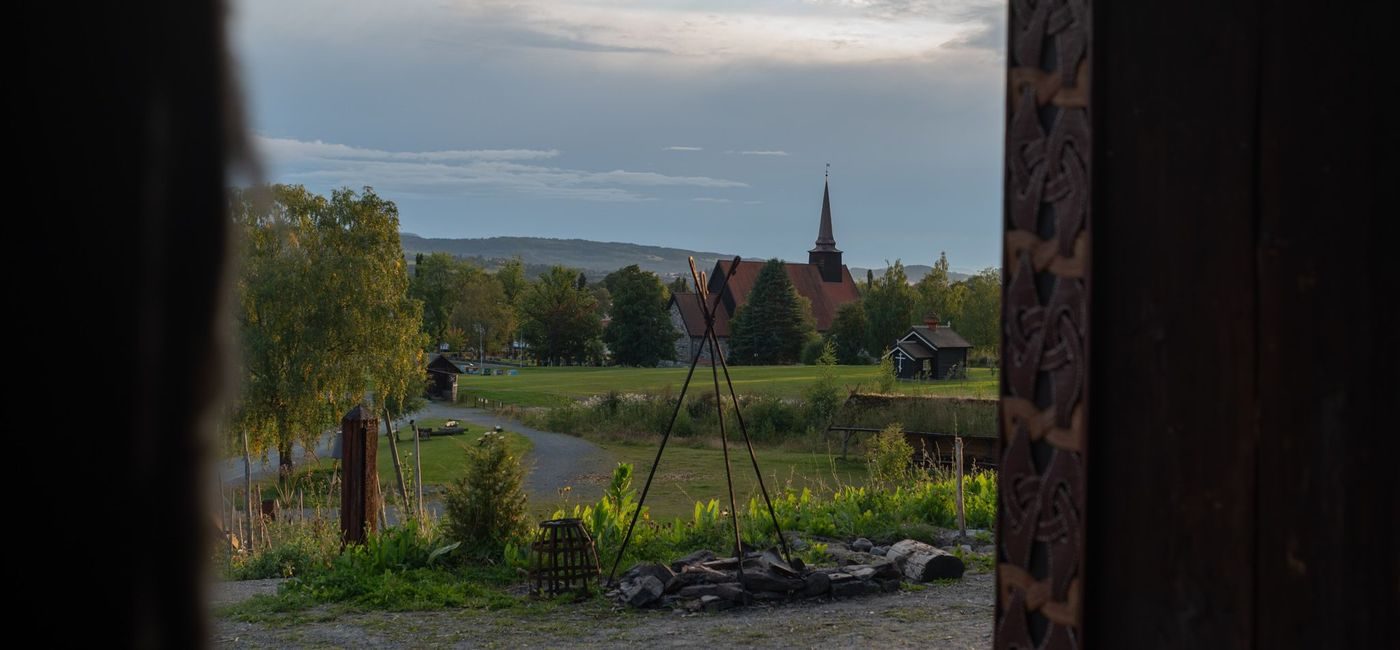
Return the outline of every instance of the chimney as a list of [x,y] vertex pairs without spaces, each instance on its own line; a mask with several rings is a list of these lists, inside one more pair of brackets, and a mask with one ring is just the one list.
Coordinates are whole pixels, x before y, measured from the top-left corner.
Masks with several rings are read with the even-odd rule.
[[926,327],[930,330],[937,330],[940,323],[938,315],[932,313],[925,316],[925,321]]

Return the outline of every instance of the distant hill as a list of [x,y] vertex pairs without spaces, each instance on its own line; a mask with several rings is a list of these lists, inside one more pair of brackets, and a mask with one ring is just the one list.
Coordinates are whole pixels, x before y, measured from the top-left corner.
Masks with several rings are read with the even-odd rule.
[[[910,283],[916,283],[932,270],[932,266],[924,265],[905,265],[904,270]],[[868,269],[863,267],[850,267],[850,271],[857,282],[864,283]],[[948,274],[950,282],[957,282],[967,279],[971,275],[950,270]],[[885,266],[873,269],[876,278],[880,276],[885,272]]]
[[[733,254],[726,254],[620,242],[605,242],[577,239],[560,239],[533,237],[452,238],[427,238],[409,233],[400,233],[401,243],[407,259],[412,261],[416,254],[440,252],[470,260],[490,270],[517,255],[525,264],[528,277],[536,277],[555,263],[581,270],[592,280],[597,280],[608,273],[632,264],[667,279],[688,274],[687,258],[693,256],[701,269],[709,271],[719,259],[731,259]],[[911,282],[915,282],[932,269],[928,265],[906,265],[905,270]],[[866,275],[866,268],[851,267],[851,272],[856,282],[864,282]],[[969,276],[950,272],[950,279],[957,281]],[[874,270],[877,276],[883,273],[883,267]]]
[[632,264],[667,278],[688,272],[688,256],[694,256],[699,267],[708,271],[719,259],[733,257],[725,254],[618,242],[604,242],[576,239],[561,239],[530,237],[500,237],[469,239],[426,238],[402,232],[401,241],[406,257],[411,260],[416,253],[444,252],[460,258],[470,258],[488,268],[494,268],[504,261],[518,255],[529,267],[539,266],[543,268],[556,264],[578,269],[590,276],[601,276]]

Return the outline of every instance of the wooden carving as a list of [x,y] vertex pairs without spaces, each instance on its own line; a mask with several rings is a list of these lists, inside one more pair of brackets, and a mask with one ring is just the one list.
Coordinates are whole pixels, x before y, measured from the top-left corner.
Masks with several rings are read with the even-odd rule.
[[1081,577],[1084,547],[1088,326],[1092,177],[1090,111],[1091,3],[1087,0],[1013,0],[1011,4],[1005,172],[1003,354],[997,616],[995,645],[999,648],[1079,648],[1082,640]]

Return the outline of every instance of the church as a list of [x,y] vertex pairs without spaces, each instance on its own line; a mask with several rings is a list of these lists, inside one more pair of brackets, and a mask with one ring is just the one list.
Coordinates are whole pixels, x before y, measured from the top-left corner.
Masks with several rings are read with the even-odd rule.
[[[842,258],[842,251],[838,249],[834,237],[828,180],[824,188],[818,236],[806,263],[786,263],[787,274],[796,291],[809,301],[817,331],[824,334],[832,325],[839,306],[859,300],[858,288]],[[701,309],[694,293],[673,294],[669,307],[673,326],[681,335],[676,344],[676,361],[689,362],[704,343],[705,324]],[[715,330],[724,354],[729,355],[730,321],[745,302],[765,261],[741,261],[729,284],[716,315]],[[709,289],[713,300],[733,260],[719,260],[708,275]],[[709,351],[705,348],[700,361],[709,362]]]

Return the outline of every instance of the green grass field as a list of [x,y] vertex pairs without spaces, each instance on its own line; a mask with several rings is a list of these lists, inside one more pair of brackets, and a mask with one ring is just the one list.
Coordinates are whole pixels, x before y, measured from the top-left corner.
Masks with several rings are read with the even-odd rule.
[[[668,389],[678,392],[687,372],[687,368],[628,368],[555,367],[551,368],[522,368],[516,376],[459,375],[459,400],[468,401],[478,397],[521,406],[551,406],[611,391],[625,392],[656,392]],[[821,369],[816,366],[737,366],[730,369],[736,391],[746,394],[765,394],[780,397],[797,397],[808,386],[817,380]],[[931,382],[896,382],[896,391],[900,393],[992,398],[998,394],[997,378],[991,369],[971,368],[967,380]],[[839,380],[848,388],[874,391],[878,366],[837,366]],[[714,390],[709,367],[699,367],[690,390]]]

